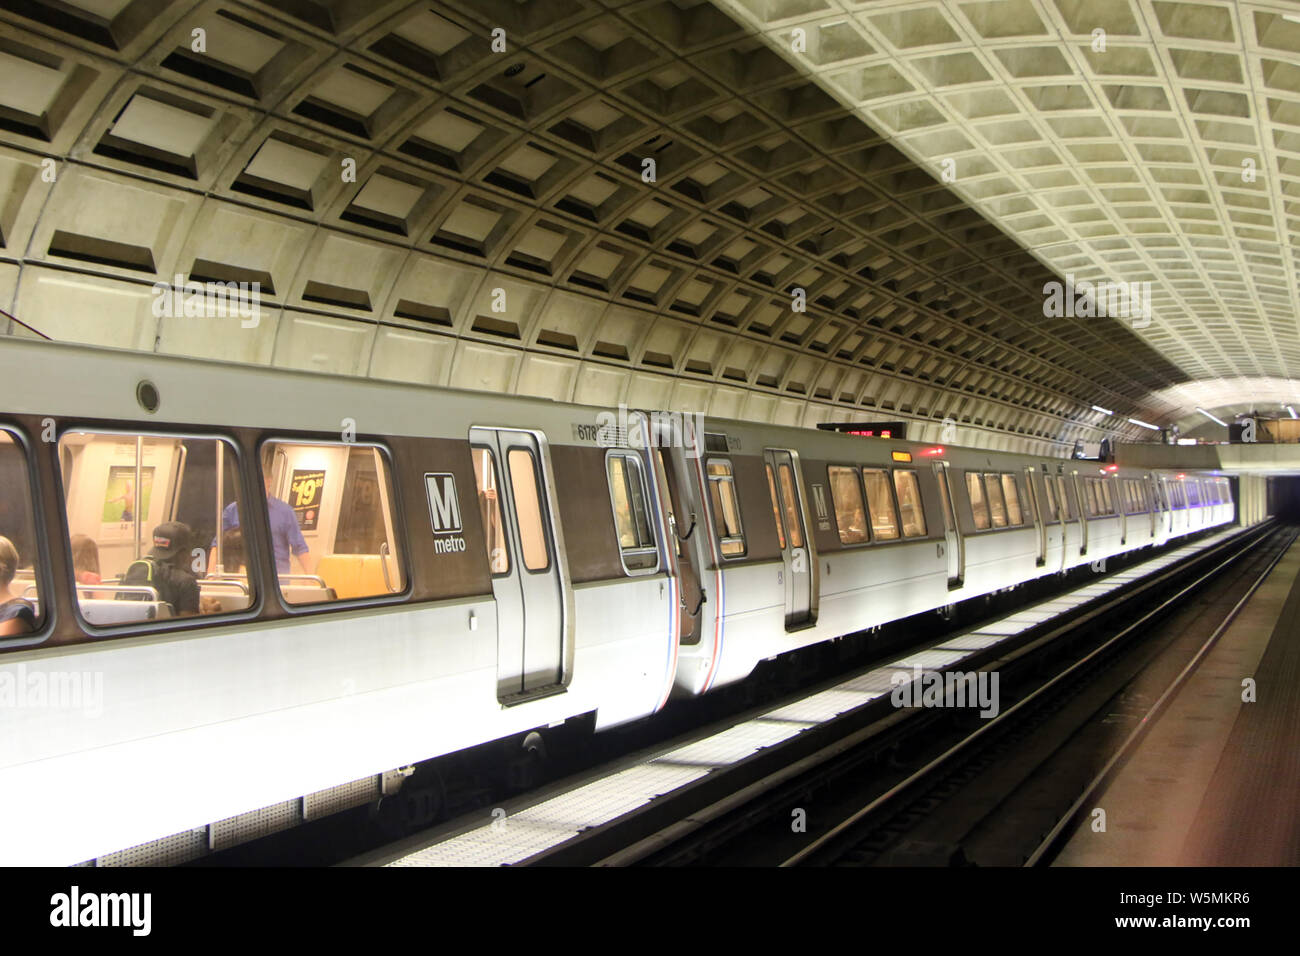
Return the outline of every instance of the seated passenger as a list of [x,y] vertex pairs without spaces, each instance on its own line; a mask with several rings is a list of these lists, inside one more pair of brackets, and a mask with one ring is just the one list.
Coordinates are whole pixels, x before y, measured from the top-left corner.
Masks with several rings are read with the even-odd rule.
[[[153,587],[161,600],[171,605],[176,617],[194,616],[200,613],[200,594],[197,579],[190,569],[190,551],[191,529],[183,522],[166,522],[153,529],[153,549],[147,557],[132,562],[122,579],[122,585]],[[134,595],[125,595],[131,599],[140,600]]]
[[17,550],[8,538],[0,536],[0,637],[20,636],[31,633],[36,630],[36,615],[34,603],[20,597],[13,596],[10,587],[19,564],[19,556]]
[[98,548],[96,541],[85,534],[74,534],[71,538],[71,549],[76,582],[83,585],[98,584],[102,583],[100,572]]

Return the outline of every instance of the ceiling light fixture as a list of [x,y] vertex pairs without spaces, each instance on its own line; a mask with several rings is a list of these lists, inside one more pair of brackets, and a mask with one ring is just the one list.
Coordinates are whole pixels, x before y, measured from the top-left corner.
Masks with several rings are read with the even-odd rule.
[[1160,431],[1159,426],[1154,425],[1132,418],[1126,420],[1131,423],[1150,430]]
[[1109,416],[1114,414],[1114,411],[1095,405],[1091,405],[1092,409],[1105,415]]
[[1208,418],[1217,424],[1226,427],[1227,423],[1212,414],[1204,409],[1197,406],[1196,411]]

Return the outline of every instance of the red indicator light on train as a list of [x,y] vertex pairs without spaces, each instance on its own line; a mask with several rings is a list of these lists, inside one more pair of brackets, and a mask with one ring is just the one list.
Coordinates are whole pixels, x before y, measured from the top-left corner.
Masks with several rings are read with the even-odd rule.
[[941,446],[926,448],[919,453],[924,456],[940,456],[944,454],[944,448]]

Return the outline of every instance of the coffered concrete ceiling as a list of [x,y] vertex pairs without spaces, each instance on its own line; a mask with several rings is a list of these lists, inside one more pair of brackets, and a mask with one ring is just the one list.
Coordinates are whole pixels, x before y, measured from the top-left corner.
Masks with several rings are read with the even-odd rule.
[[[843,3],[837,0],[361,2],[166,2],[162,0],[0,0],[0,305],[54,338],[255,363],[539,395],[594,404],[680,408],[781,423],[908,418],[919,437],[939,439],[949,418],[963,442],[1060,455],[1079,438],[1151,434],[1127,422],[1186,419],[1197,390],[1274,380],[1283,394],[1299,373],[1294,241],[1300,230],[1300,24],[1284,19],[1296,4],[1163,3],[1140,0]],[[1151,283],[1151,319],[1045,316],[1043,287],[1064,277]],[[174,278],[261,283],[260,321],[155,315],[153,288]],[[1106,52],[1091,51],[1096,28],[1106,30]]]

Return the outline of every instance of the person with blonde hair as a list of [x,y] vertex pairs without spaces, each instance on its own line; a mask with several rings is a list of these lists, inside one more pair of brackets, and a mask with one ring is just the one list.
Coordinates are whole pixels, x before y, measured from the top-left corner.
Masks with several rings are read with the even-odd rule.
[[86,585],[102,583],[100,571],[98,546],[95,540],[84,534],[73,534],[71,538],[71,550],[76,580],[78,584]]
[[36,614],[34,605],[25,599],[14,596],[11,592],[11,585],[19,565],[19,554],[8,537],[0,536],[0,637],[22,636],[36,630]]

